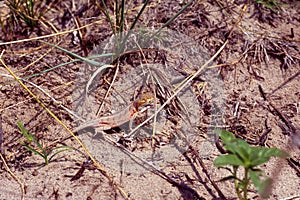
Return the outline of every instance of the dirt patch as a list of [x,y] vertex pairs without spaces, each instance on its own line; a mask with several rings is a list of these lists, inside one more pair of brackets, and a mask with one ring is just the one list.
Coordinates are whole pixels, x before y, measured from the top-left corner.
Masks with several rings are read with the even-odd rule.
[[[133,199],[235,199],[233,182],[218,182],[229,172],[212,166],[214,159],[221,154],[215,145],[213,131],[220,128],[230,130],[238,137],[244,139],[251,144],[284,149],[292,155],[288,160],[273,159],[262,167],[275,181],[270,199],[300,198],[299,159],[299,149],[291,143],[300,137],[292,132],[291,124],[299,130],[300,86],[299,75],[300,22],[298,1],[290,1],[272,11],[253,1],[243,13],[244,2],[218,1],[195,2],[167,27],[167,31],[145,43],[150,32],[158,28],[183,7],[187,2],[164,1],[150,2],[138,23],[138,28],[124,47],[129,51],[112,60],[112,56],[94,59],[100,63],[114,65],[96,75],[95,80],[88,84],[99,68],[78,62],[73,62],[65,66],[57,66],[63,63],[71,62],[74,58],[61,51],[34,40],[12,44],[3,44],[7,41],[34,37],[76,28],[81,25],[88,25],[83,29],[45,38],[50,42],[84,57],[113,51],[116,44],[109,24],[99,9],[101,5],[81,1],[73,5],[71,1],[50,3],[51,9],[44,15],[40,25],[32,30],[23,24],[14,25],[15,29],[9,28],[10,20],[6,5],[0,4],[2,28],[0,34],[0,49],[5,51],[2,56],[3,61],[20,77],[25,78],[24,82],[51,111],[70,128],[84,123],[66,110],[72,110],[85,120],[94,119],[101,104],[101,115],[110,115],[123,110],[137,99],[141,93],[152,94],[154,102],[137,107],[139,111],[145,109],[134,120],[108,130],[90,128],[79,132],[78,136],[107,173],[101,172],[81,153],[83,149],[21,86],[10,77],[4,67],[0,67],[0,109],[3,140],[1,150],[9,167],[25,186],[25,199],[123,199],[118,188],[122,188]],[[47,147],[66,145],[73,147],[80,151],[66,151],[57,155],[48,166],[41,166],[43,159],[24,148],[20,143],[24,140],[16,123],[21,120],[27,129],[32,133]],[[130,132],[164,104],[181,81],[198,70],[224,43],[233,27],[228,43],[218,57],[179,94],[159,114],[155,123],[152,119],[135,133]],[[22,193],[19,183],[5,170],[1,170],[0,199],[21,199]],[[127,10],[125,30],[131,25],[142,3],[132,1],[126,5]],[[260,199],[252,187],[249,193],[250,199]],[[115,6],[108,3],[109,14],[113,14]],[[156,132],[151,130],[156,123]],[[146,46],[138,47],[143,41]],[[262,89],[267,99],[263,98]],[[145,49],[142,54],[139,48]]]

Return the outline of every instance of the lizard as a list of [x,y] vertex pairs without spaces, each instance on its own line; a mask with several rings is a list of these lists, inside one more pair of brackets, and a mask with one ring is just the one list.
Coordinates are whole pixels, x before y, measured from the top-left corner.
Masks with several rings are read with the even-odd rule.
[[143,95],[142,94],[140,98],[134,101],[129,105],[123,109],[111,115],[105,116],[104,116],[90,120],[75,128],[74,132],[77,132],[83,129],[90,127],[96,128],[103,131],[111,129],[119,126],[125,123],[134,119],[137,115],[139,111],[139,108],[144,105],[148,105],[152,100],[153,99],[151,95],[147,93]]

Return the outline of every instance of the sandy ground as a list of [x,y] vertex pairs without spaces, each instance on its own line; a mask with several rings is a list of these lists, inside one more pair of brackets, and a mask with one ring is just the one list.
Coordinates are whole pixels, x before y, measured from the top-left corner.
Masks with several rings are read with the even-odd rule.
[[[98,170],[95,164],[83,164],[88,158],[83,148],[17,83],[12,81],[2,64],[0,70],[0,111],[3,140],[1,150],[7,164],[15,178],[9,172],[4,163],[0,160],[0,199],[77,199],[124,199],[123,191],[132,199],[237,199],[232,181],[222,182],[218,180],[229,174],[227,170],[216,168],[213,164],[214,159],[221,154],[213,142],[213,130],[220,128],[227,129],[251,144],[284,149],[292,156],[286,160],[274,158],[260,167],[274,180],[270,199],[300,199],[299,149],[292,144],[291,129],[275,111],[274,107],[299,130],[300,124],[300,87],[299,70],[300,28],[299,1],[289,1],[273,11],[253,2],[243,11],[244,1],[196,1],[173,22],[168,26],[164,35],[154,38],[143,46],[143,53],[133,48],[137,43],[146,40],[149,33],[161,26],[185,5],[186,1],[153,1],[145,10],[138,22],[136,31],[125,46],[127,53],[120,55],[118,61],[111,62],[110,58],[97,58],[96,61],[114,66],[99,74],[89,87],[88,98],[84,98],[87,82],[99,68],[79,62],[56,68],[50,68],[75,59],[62,51],[48,46],[34,39],[25,42],[20,40],[74,29],[79,25],[89,25],[79,32],[70,32],[44,39],[84,57],[113,51],[115,41],[109,23],[94,2],[77,1],[73,6],[72,1],[52,2],[37,28],[31,29],[24,24],[10,21],[8,8],[2,0],[0,4],[0,49],[5,51],[2,56],[3,61],[20,77],[32,76],[24,82],[45,104],[49,109],[71,129],[81,123],[64,108],[75,111],[86,120],[92,119],[100,105],[104,102],[101,115],[115,114],[137,99],[140,93],[151,93],[156,100],[142,112],[131,122],[110,130],[89,129],[76,134],[105,171]],[[17,126],[17,121],[22,121],[27,129],[38,138],[44,147],[55,147],[65,145],[74,147],[77,151],[71,150],[58,153],[46,167],[42,158],[28,151],[20,143],[25,140]],[[127,137],[130,131],[154,113],[156,108],[162,105],[172,93],[172,89],[185,78],[199,70],[204,63],[211,58],[227,39],[228,43],[220,54],[172,101],[157,116],[156,131],[153,136],[153,120],[142,126],[132,138]],[[126,3],[127,13],[124,27],[128,30],[142,3],[137,0]],[[249,191],[249,199],[260,199],[252,186]],[[259,85],[267,95],[268,101],[264,100],[259,90]],[[114,7],[107,2],[112,16]],[[8,41],[20,41],[12,45]],[[40,10],[47,5],[41,3]],[[83,169],[83,173],[74,176]],[[186,138],[190,146],[185,143]]]

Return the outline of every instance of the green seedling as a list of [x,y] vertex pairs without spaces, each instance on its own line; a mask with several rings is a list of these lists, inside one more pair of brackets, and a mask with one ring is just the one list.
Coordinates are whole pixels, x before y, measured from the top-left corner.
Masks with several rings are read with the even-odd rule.
[[[135,17],[128,30],[125,30],[124,26],[126,19],[127,12],[125,0],[114,0],[114,16],[110,16],[108,7],[107,6],[106,1],[102,0],[101,5],[97,2],[96,5],[110,23],[111,29],[115,37],[115,44],[117,44],[116,58],[121,54],[123,53],[125,44],[130,36],[130,35],[134,29],[135,31],[137,23],[140,21],[141,16],[150,2],[149,0],[145,0],[142,5],[141,8],[138,13]],[[193,1],[194,0],[192,0],[185,4],[173,17],[172,17],[155,32],[149,39],[150,40],[152,39],[159,34],[162,30],[162,29],[166,27],[171,23],[183,12],[190,6],[192,5]]]
[[280,8],[280,6],[284,5],[288,5],[289,4],[285,4],[280,2],[276,0],[257,0],[257,3],[262,5],[267,8],[273,11],[281,9]]
[[46,13],[49,8],[43,7],[45,6],[36,5],[37,1],[35,0],[7,0],[7,4],[11,12],[11,19],[16,22],[17,25],[19,21],[21,21],[25,22],[27,26],[33,29],[33,28],[37,26],[39,21],[44,14]]
[[[266,176],[262,170],[256,167],[267,162],[272,157],[279,157],[284,158],[289,157],[287,153],[279,149],[275,148],[270,148],[250,146],[247,142],[241,139],[236,138],[232,133],[225,130],[219,130],[215,132],[220,136],[220,137],[224,145],[224,147],[227,151],[227,154],[218,156],[214,161],[214,165],[218,167],[222,167],[226,169],[224,166],[232,166],[232,171],[230,168],[231,175],[222,179],[222,181],[229,180],[234,180],[235,188],[239,200],[248,200],[248,191],[251,181],[262,198],[267,198],[270,194],[270,190],[272,182],[272,179]],[[244,177],[239,179],[238,172],[239,167],[244,168]]]
[[[37,138],[25,128],[22,122],[17,122],[17,126],[18,126],[21,132],[25,138],[26,139],[26,143],[24,142],[21,143],[26,149],[35,154],[41,156],[44,160],[45,161],[44,165],[48,165],[51,160],[58,154],[62,152],[70,149],[74,149],[73,147],[67,146],[62,146],[51,148],[43,147]],[[33,147],[36,146],[37,148]]]
[[[65,52],[79,60],[87,63],[93,66],[99,67],[99,69],[94,72],[88,83],[86,88],[88,89],[90,84],[99,73],[104,71],[106,69],[114,66],[107,64],[113,64],[114,60],[115,61],[124,53],[124,49],[127,41],[130,36],[135,31],[132,31],[136,29],[136,25],[149,2],[149,0],[146,0],[141,7],[141,8],[131,24],[129,29],[125,31],[124,28],[124,24],[126,16],[125,1],[123,0],[115,0],[115,16],[111,18],[109,10],[104,0],[102,0],[102,5],[96,3],[99,9],[102,11],[109,22],[114,36],[116,47],[113,52],[109,53],[112,57],[110,62],[105,64],[104,63],[100,63],[94,60],[80,56],[59,46],[49,43],[45,41],[41,41],[41,42],[54,47]],[[166,27],[171,23],[193,3],[193,0],[191,0],[185,5],[172,17],[156,31],[149,36],[146,36],[144,41],[139,41],[142,43],[137,46],[144,46],[142,44],[148,44],[146,43],[154,39],[159,38],[159,35],[165,27]],[[102,57],[108,55],[104,55],[98,55]],[[112,20],[116,18],[116,21]],[[137,30],[141,30],[139,27]],[[145,32],[146,35],[149,32]]]
[[[124,30],[124,26],[126,15],[125,0],[115,0],[114,2],[115,6],[115,10],[114,15],[116,16],[110,16],[109,12],[110,13],[105,1],[101,0],[101,5],[96,2],[96,5],[99,9],[105,16],[109,22],[113,33],[115,37],[115,44],[117,44],[117,50],[111,53],[113,58],[111,63],[105,63],[110,64],[118,58],[124,52],[124,48],[127,41],[134,29],[136,29],[136,25],[145,9],[149,3],[149,0],[146,0],[141,7],[141,8],[131,24],[128,30]],[[152,40],[152,39],[157,37],[161,31],[171,23],[190,6],[191,6],[194,0],[191,0],[185,5],[172,17],[155,32],[152,35],[147,37],[148,41]],[[46,44],[52,46],[65,52],[74,57],[91,65],[95,66],[99,66],[99,67],[103,65],[103,63],[99,63],[91,59],[82,57],[63,48],[53,44],[44,41],[40,41]],[[144,43],[148,43],[145,40]]]

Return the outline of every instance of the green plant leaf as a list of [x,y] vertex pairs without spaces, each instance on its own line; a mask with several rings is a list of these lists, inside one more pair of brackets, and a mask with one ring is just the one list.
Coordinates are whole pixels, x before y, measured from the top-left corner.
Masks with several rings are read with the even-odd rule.
[[262,172],[259,169],[258,171],[254,170],[249,170],[249,172],[250,178],[259,194],[261,197],[266,198],[271,194],[271,187],[273,180],[270,178],[266,176],[263,176]]
[[21,143],[25,148],[31,152],[44,158],[44,159],[47,165],[48,161],[48,159],[47,158],[48,154],[47,152],[33,134],[32,134],[24,127],[22,122],[17,122],[17,124],[19,128],[23,134],[27,141],[28,140],[30,142],[34,142],[37,146],[40,151],[39,151],[35,149],[31,146],[24,143]]
[[135,26],[138,21],[139,19],[140,21],[140,17],[141,15],[144,11],[149,2],[149,0],[146,0],[143,5],[137,16],[135,17],[134,21],[131,25],[130,30],[133,30]]
[[[272,157],[280,157],[285,158],[289,156],[286,152],[276,148],[254,147],[250,146],[247,142],[241,139],[237,138],[230,132],[223,130],[219,130],[215,132],[221,137],[224,147],[228,150],[228,154],[217,157],[214,162],[214,166],[221,167],[227,165],[231,165],[233,168],[232,176],[225,177],[224,180],[227,180],[233,177],[236,178],[234,182],[239,199],[247,199],[247,191],[251,180],[258,192],[262,197],[268,197],[270,193],[270,186],[273,180],[266,176],[263,176],[263,171],[259,169],[255,169],[254,167],[262,164],[268,161]],[[237,172],[239,166],[243,166],[245,170],[244,178],[240,179]],[[243,197],[241,196],[241,192],[243,193]]]
[[220,136],[222,141],[224,144],[231,143],[236,140],[236,138],[233,133],[230,132],[226,130],[218,130],[214,131]]
[[58,149],[63,149],[56,152],[52,155],[50,156],[49,161],[50,162],[53,158],[53,157],[62,152],[72,149],[75,149],[73,147],[69,146],[61,146],[57,147],[52,149],[51,148],[52,152]]
[[70,55],[75,57],[76,58],[82,60],[80,61],[84,61],[91,65],[97,66],[101,66],[101,63],[98,62],[84,57],[78,55],[59,46],[49,43],[45,41],[40,40],[40,42],[41,42],[48,45],[56,48],[69,54]]
[[250,145],[245,141],[241,139],[236,138],[231,132],[224,130],[219,130],[215,132],[219,135],[220,135],[221,139],[224,144],[225,149],[230,153],[228,154],[234,154],[243,162],[243,166],[249,166],[250,164],[250,151],[251,153]]
[[262,164],[267,162],[272,157],[278,157],[285,158],[289,156],[285,151],[275,148],[256,147],[255,147],[252,147],[251,156],[251,167],[254,167]]
[[44,157],[44,155],[30,146],[24,143],[21,144],[28,150],[33,153],[42,157]]
[[263,155],[261,156],[268,157],[278,157],[285,158],[289,157],[289,154],[282,150],[275,148],[261,148],[263,149],[261,153]]
[[216,158],[214,162],[214,165],[218,167],[224,166],[226,165],[239,166],[243,166],[244,164],[236,155],[232,154],[228,154],[226,155],[221,155]]
[[245,166],[248,166],[250,161],[251,148],[249,144],[246,141],[239,139],[236,140],[235,152],[240,159],[245,163]]
[[47,153],[45,149],[37,139],[33,136],[34,137],[34,141],[35,143],[43,154],[46,155]]
[[24,137],[30,142],[32,142],[34,139],[34,137],[31,133],[30,135],[27,129],[26,130],[22,122],[18,121],[20,122],[17,122],[17,125]]
[[218,134],[219,135],[221,139],[223,144],[224,144],[224,148],[231,153],[235,154],[236,152],[236,144],[237,140],[235,136],[230,132],[225,130],[216,130],[216,134]]
[[195,0],[192,0],[190,1],[184,6],[172,17],[157,30],[150,38],[151,39],[157,36],[157,34],[159,34],[162,30],[163,29],[166,27],[172,22],[183,12],[190,6],[191,6],[194,1]]

